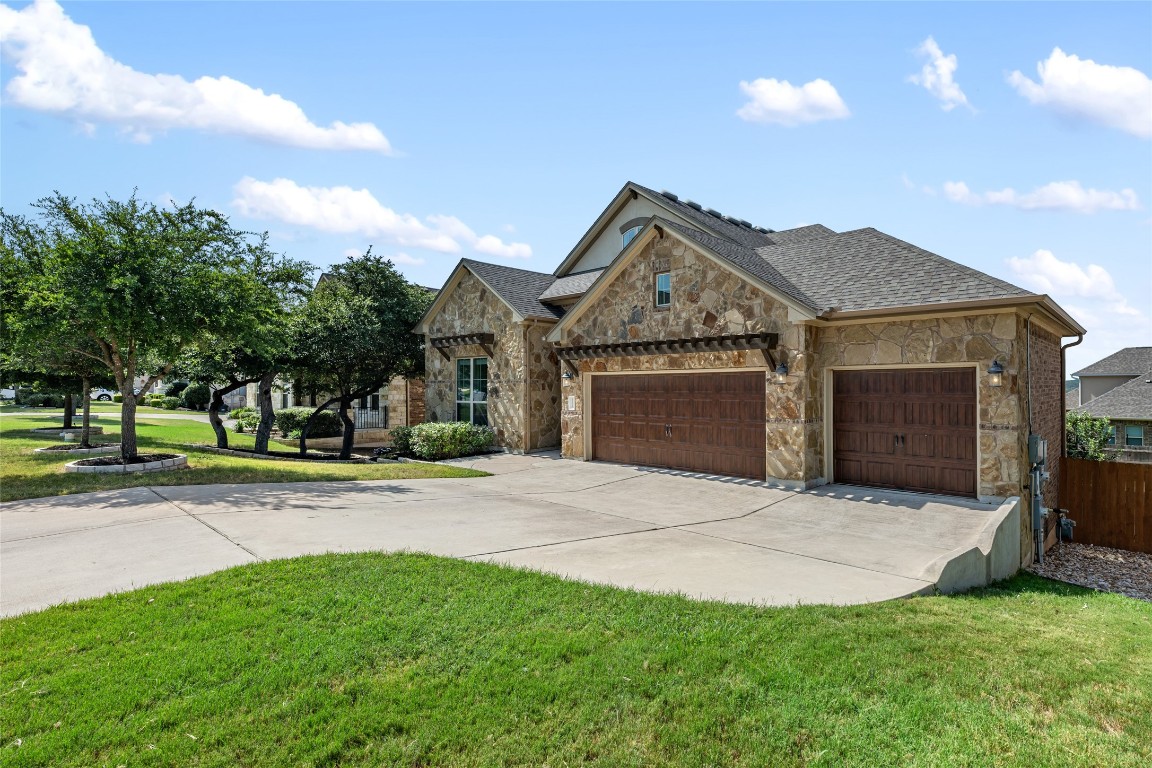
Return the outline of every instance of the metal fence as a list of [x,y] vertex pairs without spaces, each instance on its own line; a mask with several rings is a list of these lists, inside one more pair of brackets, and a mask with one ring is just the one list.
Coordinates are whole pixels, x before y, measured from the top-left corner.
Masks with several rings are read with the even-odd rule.
[[356,429],[379,428],[388,428],[388,407],[383,405],[379,408],[364,408],[357,406],[353,407],[352,412],[355,423]]

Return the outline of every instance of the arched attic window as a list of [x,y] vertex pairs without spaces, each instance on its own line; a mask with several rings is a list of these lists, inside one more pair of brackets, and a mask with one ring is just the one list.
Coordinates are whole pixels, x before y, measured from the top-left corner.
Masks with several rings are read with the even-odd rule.
[[628,246],[628,245],[643,228],[647,221],[647,218],[635,218],[626,222],[620,226],[620,230],[622,238],[621,247],[622,249]]

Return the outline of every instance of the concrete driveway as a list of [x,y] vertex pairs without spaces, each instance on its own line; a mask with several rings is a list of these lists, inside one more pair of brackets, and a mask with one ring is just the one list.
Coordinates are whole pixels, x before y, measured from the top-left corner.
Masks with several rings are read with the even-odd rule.
[[551,455],[497,455],[454,462],[493,473],[493,478],[149,487],[0,504],[0,615],[13,615],[58,603],[184,578],[242,564],[313,553],[406,550],[527,567],[579,579],[658,592],[679,592],[693,597],[775,605],[803,603],[865,603],[980,584],[1014,571],[1019,551],[1018,513],[1013,501],[997,506],[957,499],[838,486],[797,493],[753,482],[607,464],[567,461]]

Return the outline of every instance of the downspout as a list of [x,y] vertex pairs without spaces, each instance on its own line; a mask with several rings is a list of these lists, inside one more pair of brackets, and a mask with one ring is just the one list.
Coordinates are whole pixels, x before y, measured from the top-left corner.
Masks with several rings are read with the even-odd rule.
[[1080,344],[1083,340],[1085,334],[1081,333],[1077,337],[1076,341],[1072,342],[1061,347],[1061,408],[1062,426],[1061,457],[1066,457],[1066,393],[1066,357],[1065,353],[1067,349]]

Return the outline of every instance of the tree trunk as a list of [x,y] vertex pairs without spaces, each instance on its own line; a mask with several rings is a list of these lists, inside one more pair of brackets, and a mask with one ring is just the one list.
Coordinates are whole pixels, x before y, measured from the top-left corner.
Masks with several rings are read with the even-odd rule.
[[132,379],[127,379],[121,390],[122,397],[121,428],[121,456],[125,462],[136,458],[138,452],[135,420],[137,405],[137,396],[132,392],[133,383]]
[[75,405],[73,395],[69,393],[64,395],[63,406],[64,410],[63,423],[63,429],[72,429],[74,426]]
[[86,376],[82,380],[82,423],[81,446],[85,448],[91,448],[90,437],[90,416],[91,402],[90,381]]
[[340,460],[346,460],[350,459],[351,453],[353,447],[355,434],[355,421],[347,415],[352,403],[351,398],[343,398],[340,402],[339,414],[343,425],[342,445],[339,456]]
[[259,454],[268,454],[268,444],[274,421],[274,414],[272,402],[272,385],[276,376],[276,372],[267,372],[260,378],[258,398],[261,418],[256,433],[254,451]]
[[222,423],[220,415],[220,410],[223,406],[223,397],[227,392],[223,390],[213,390],[208,410],[208,415],[210,424],[216,436],[217,447],[223,449],[228,449],[228,438],[227,431]]
[[307,437],[318,415],[326,409],[334,402],[338,402],[339,398],[332,398],[315,408],[301,429],[299,452],[302,456],[307,454]]

